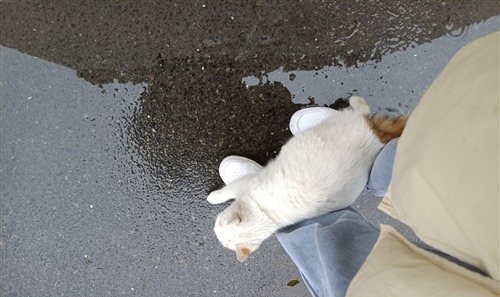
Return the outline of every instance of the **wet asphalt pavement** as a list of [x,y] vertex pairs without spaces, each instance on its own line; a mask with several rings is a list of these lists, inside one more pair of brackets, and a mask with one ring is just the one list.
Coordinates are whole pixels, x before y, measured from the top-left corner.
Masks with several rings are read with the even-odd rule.
[[[468,42],[500,29],[500,8],[496,1],[382,2],[374,1],[256,1],[236,2],[202,1],[158,3],[150,1],[87,1],[80,3],[66,1],[0,2],[1,104],[0,296],[309,296],[303,282],[293,288],[286,285],[291,279],[300,279],[299,273],[275,238],[271,238],[244,264],[238,262],[234,254],[219,244],[212,230],[216,214],[226,206],[211,206],[205,200],[207,193],[223,184],[217,173],[218,164],[226,155],[237,154],[252,158],[263,164],[278,153],[281,146],[289,138],[288,119],[297,110],[310,104],[340,108],[351,93],[365,97],[375,111],[409,112],[455,52]],[[414,236],[403,227],[375,209],[379,199],[364,192],[354,204],[375,224],[382,222],[395,225],[409,237]]]

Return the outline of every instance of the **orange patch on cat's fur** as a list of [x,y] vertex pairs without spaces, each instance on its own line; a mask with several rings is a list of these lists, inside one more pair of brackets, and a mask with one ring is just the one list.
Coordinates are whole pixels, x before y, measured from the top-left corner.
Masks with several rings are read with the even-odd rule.
[[366,117],[367,122],[369,126],[374,133],[381,142],[385,144],[391,140],[400,137],[408,120],[408,116],[393,117],[373,114]]

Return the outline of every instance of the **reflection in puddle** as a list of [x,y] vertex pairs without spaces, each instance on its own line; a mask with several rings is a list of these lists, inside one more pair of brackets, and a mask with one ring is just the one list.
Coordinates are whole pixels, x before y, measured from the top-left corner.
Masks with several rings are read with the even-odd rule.
[[[500,17],[494,17],[484,22],[455,30],[444,36],[425,44],[417,45],[413,48],[383,56],[381,62],[369,61],[352,67],[340,66],[327,66],[313,70],[295,70],[285,71],[283,67],[257,77],[253,76],[244,77],[241,82],[248,87],[254,87],[266,84],[280,83],[288,89],[292,96],[292,102],[299,104],[308,104],[313,100],[316,105],[329,105],[339,98],[346,98],[353,94],[358,94],[368,100],[372,108],[401,108],[405,111],[412,110],[428,87],[454,54],[463,46],[471,41],[496,31]],[[452,24],[446,28],[452,29]],[[389,99],[390,106],[386,105]],[[394,38],[395,43],[398,38]]]

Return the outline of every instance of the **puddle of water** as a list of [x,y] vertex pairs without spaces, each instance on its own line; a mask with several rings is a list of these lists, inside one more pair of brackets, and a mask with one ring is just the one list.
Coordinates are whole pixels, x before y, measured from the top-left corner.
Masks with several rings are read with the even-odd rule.
[[493,17],[484,22],[457,29],[444,36],[432,41],[401,52],[396,52],[383,56],[380,62],[371,61],[351,67],[342,66],[326,66],[320,69],[312,70],[296,70],[284,71],[283,67],[259,76],[247,76],[242,79],[242,83],[251,88],[267,84],[279,83],[286,87],[291,94],[291,101],[297,104],[309,104],[313,98],[315,104],[328,106],[340,98],[345,98],[355,94],[366,98],[373,110],[389,109],[400,109],[405,112],[413,109],[425,91],[455,53],[466,44],[476,39],[498,30],[500,17]]

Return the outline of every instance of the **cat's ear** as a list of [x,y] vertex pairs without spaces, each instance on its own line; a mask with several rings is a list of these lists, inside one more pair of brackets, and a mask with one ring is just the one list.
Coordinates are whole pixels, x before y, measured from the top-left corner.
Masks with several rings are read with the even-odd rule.
[[258,248],[253,245],[236,245],[236,254],[237,258],[240,262],[244,262],[248,259],[250,254]]
[[371,111],[369,106],[365,100],[365,99],[362,98],[358,96],[351,96],[349,99],[350,106],[356,111],[361,113],[365,115],[369,115]]

